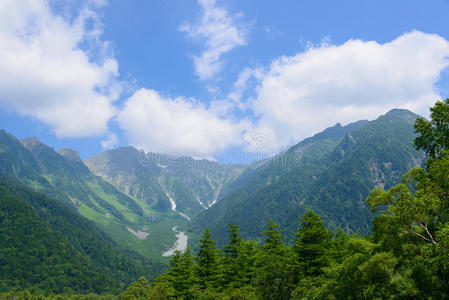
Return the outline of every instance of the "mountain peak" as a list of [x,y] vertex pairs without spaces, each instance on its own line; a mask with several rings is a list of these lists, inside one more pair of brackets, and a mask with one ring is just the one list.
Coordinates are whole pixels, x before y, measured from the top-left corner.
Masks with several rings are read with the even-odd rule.
[[413,119],[414,121],[418,115],[409,110],[405,109],[393,108],[395,109],[392,109],[385,114],[385,116],[400,118]]
[[407,109],[397,108],[393,108],[384,115],[383,117],[387,117],[388,118],[398,120],[396,119],[401,119],[406,121],[411,124],[415,123],[415,121],[418,116],[418,115],[412,112]]
[[73,149],[67,148],[63,148],[56,151],[56,152],[62,156],[63,156],[71,160],[79,162],[83,162],[82,161],[80,157],[79,152]]
[[43,143],[38,139],[35,137],[29,137],[22,140],[21,141],[22,144],[25,148],[31,152],[34,152],[35,149],[45,147],[49,148],[49,146],[48,146]]

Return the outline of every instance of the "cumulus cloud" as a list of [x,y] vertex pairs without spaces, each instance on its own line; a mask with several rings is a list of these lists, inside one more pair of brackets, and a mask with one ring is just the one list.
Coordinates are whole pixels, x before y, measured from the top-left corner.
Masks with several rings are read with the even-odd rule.
[[[101,40],[102,28],[97,15],[88,5],[104,4],[103,0],[86,0],[86,6],[73,17],[63,17],[55,13],[46,0],[1,0],[0,5],[0,107],[28,116],[34,117],[48,125],[58,137],[79,137],[103,135],[101,143],[105,149],[118,145],[118,136],[108,131],[108,123],[114,116],[131,143],[139,148],[167,152],[171,151],[202,157],[236,146],[246,146],[250,150],[272,153],[339,122],[346,123],[362,119],[372,119],[392,108],[406,108],[426,116],[429,108],[440,96],[436,86],[442,73],[449,65],[449,42],[440,36],[415,31],[404,34],[389,43],[379,43],[374,41],[350,40],[340,45],[333,45],[328,38],[318,45],[309,45],[304,51],[292,56],[280,57],[264,68],[244,68],[222,101],[215,99],[206,105],[190,98],[165,96],[151,89],[142,88],[124,101],[123,108],[115,104],[124,85],[118,81],[118,64],[106,43]],[[223,55],[238,46],[245,45],[247,30],[237,24],[238,15],[231,15],[212,0],[198,0],[202,8],[201,19],[195,24],[188,24],[181,27],[188,37],[205,42],[205,50],[194,59],[196,72],[201,79],[211,79],[223,68]]]
[[242,131],[245,127],[242,122],[234,122],[228,119],[223,119],[216,115],[213,110],[194,100],[181,97],[176,98],[164,97],[156,91],[142,88],[127,99],[123,108],[118,115],[118,122],[132,144],[139,148],[147,151],[177,154],[186,154],[202,157],[225,149],[241,142]]
[[346,123],[362,119],[372,119],[394,108],[405,108],[421,114],[426,115],[429,107],[440,97],[435,86],[439,79],[441,73],[449,64],[449,42],[440,36],[414,31],[405,34],[390,42],[382,44],[372,41],[350,40],[341,45],[332,45],[328,43],[309,48],[305,51],[293,56],[279,58],[273,61],[257,89],[257,95],[253,105],[254,112],[259,118],[253,129],[247,133],[246,139],[249,143],[256,135],[266,136],[265,151],[275,151],[322,130],[339,122]]
[[[0,8],[0,106],[20,114],[34,117],[49,125],[55,134],[60,137],[79,137],[104,134],[107,130],[107,122],[116,113],[112,102],[119,96],[121,88],[116,80],[118,73],[118,66],[116,60],[108,54],[107,45],[100,40],[101,29],[96,14],[86,6],[71,21],[54,13],[46,0],[1,0]],[[96,55],[95,60],[91,59],[88,52],[94,48]]]
[[236,20],[242,16],[242,14],[230,16],[226,9],[217,6],[215,0],[197,0],[201,7],[201,18],[197,24],[185,24],[180,27],[180,30],[186,33],[189,38],[203,42],[205,45],[205,49],[200,56],[193,56],[195,71],[201,80],[211,79],[222,70],[224,64],[222,56],[236,47],[246,45],[246,40],[247,30],[245,26],[239,26]]
[[[274,153],[292,144],[339,122],[344,124],[362,119],[373,119],[393,108],[406,108],[426,116],[429,107],[440,97],[436,86],[441,74],[449,65],[449,42],[440,36],[414,31],[405,34],[390,42],[381,44],[374,41],[351,40],[341,45],[332,45],[328,40],[316,46],[310,46],[304,51],[295,55],[276,58],[268,68],[243,69],[224,100],[211,101],[207,107],[191,99],[164,97],[154,90],[141,89],[128,99],[118,118],[121,127],[133,144],[140,148],[165,152],[172,150],[184,153],[207,155],[234,146],[242,146],[248,151]],[[244,93],[253,83],[249,85],[250,80],[257,80],[253,99],[246,99]],[[253,115],[255,121],[236,120],[248,117],[248,113]]]

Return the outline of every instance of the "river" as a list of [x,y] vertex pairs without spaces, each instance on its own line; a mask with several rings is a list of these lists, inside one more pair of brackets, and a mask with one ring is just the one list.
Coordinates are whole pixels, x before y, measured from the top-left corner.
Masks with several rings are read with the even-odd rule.
[[162,254],[162,256],[170,256],[174,255],[175,251],[179,250],[179,251],[183,252],[185,251],[187,247],[188,237],[183,231],[178,231],[177,228],[179,226],[176,226],[171,229],[178,234],[176,234],[177,240],[172,247],[167,251]]

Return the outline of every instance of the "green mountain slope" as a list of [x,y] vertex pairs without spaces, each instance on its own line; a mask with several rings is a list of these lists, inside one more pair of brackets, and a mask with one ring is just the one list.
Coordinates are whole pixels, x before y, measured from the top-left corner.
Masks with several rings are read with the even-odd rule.
[[197,160],[190,157],[171,157],[167,155],[152,153],[144,153],[132,147],[122,147],[122,148],[106,151],[84,161],[92,172],[112,184],[124,193],[135,199],[142,201],[154,209],[163,210],[170,208],[179,212],[186,217],[190,218],[210,207],[222,198],[229,185],[240,175],[245,167],[240,165],[223,165],[207,160]]
[[[245,184],[213,207],[193,220],[188,231],[199,233],[206,227],[210,227],[220,246],[225,242],[228,222],[242,226],[242,237],[257,239],[270,218],[280,224],[281,228],[287,231],[286,236],[291,240],[294,231],[298,226],[298,219],[306,210],[311,209],[321,215],[330,228],[342,227],[349,232],[369,233],[371,215],[364,201],[370,190],[376,186],[388,187],[397,183],[400,179],[401,175],[413,167],[421,164],[424,158],[424,154],[413,149],[412,142],[415,136],[413,126],[416,115],[406,110],[393,110],[374,121],[357,123],[346,128],[346,132],[339,131],[343,135],[328,135],[333,138],[321,139],[317,135],[293,147],[286,152],[295,163],[285,168],[281,165],[264,169]],[[293,154],[303,148],[302,155]],[[309,145],[307,149],[304,145]]]
[[228,193],[239,190],[238,192],[240,196],[248,194],[274,182],[283,175],[296,168],[303,167],[315,162],[333,150],[347,133],[365,125],[369,121],[363,120],[344,126],[338,124],[312,136],[291,147],[286,151],[279,154],[271,158],[260,161],[256,161],[246,168],[242,174],[233,182],[228,187]]
[[163,270],[163,265],[149,260],[135,253],[125,251],[100,231],[94,224],[59,202],[22,186],[10,177],[1,177],[0,182],[0,289],[23,288],[33,287],[54,292],[93,292],[118,291],[144,273],[152,279]]
[[34,138],[30,138],[20,141],[7,132],[0,130],[0,174],[12,175],[25,185],[59,201],[95,223],[118,243],[145,256],[162,259],[161,254],[170,248],[176,240],[175,232],[171,231],[174,226],[182,225],[185,220],[166,205],[165,209],[157,207],[154,209],[144,201],[139,202],[119,191],[112,185],[92,173],[84,164],[74,150],[64,149],[58,152]]

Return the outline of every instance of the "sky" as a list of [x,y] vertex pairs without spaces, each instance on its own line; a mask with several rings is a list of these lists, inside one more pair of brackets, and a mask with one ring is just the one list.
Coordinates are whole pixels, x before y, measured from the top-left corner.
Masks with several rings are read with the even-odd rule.
[[449,27],[447,23],[449,0],[407,1],[319,0],[315,1],[223,0],[81,0],[1,0],[0,5],[0,126],[20,139],[33,136],[56,149],[67,147],[78,150],[84,159],[105,150],[128,145],[147,151],[214,159],[223,162],[246,162],[277,153],[298,142],[337,123],[346,124],[362,119],[374,119],[393,108],[405,108],[427,117],[429,105],[449,96]]

